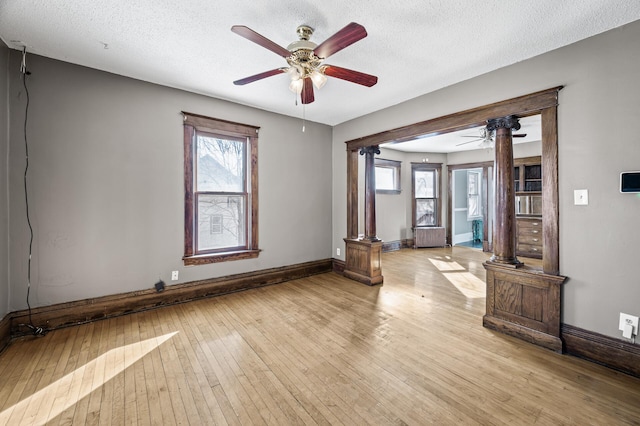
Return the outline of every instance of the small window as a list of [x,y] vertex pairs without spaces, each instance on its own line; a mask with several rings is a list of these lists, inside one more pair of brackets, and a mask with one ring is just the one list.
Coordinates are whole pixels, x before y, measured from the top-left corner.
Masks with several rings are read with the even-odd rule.
[[401,194],[401,189],[400,179],[401,171],[401,162],[399,161],[375,158],[375,169],[376,189],[376,193],[391,194]]
[[221,234],[223,233],[222,229],[223,215],[216,214],[212,214],[211,216],[210,214],[210,234]]
[[481,173],[476,171],[469,171],[467,174],[467,209],[468,220],[481,219],[483,216],[482,212],[481,193]]
[[184,124],[185,174],[185,247],[184,264],[189,265],[257,257],[258,252],[257,214],[258,210],[257,185],[257,128],[187,113],[183,113],[185,118]]

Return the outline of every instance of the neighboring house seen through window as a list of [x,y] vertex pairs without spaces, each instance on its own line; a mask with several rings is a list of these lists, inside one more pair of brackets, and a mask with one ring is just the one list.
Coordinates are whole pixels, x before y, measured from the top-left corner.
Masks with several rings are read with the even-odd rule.
[[258,210],[257,153],[258,128],[224,121],[183,112],[185,118],[184,124],[185,180],[185,264],[200,264],[256,257],[258,252],[257,214]]

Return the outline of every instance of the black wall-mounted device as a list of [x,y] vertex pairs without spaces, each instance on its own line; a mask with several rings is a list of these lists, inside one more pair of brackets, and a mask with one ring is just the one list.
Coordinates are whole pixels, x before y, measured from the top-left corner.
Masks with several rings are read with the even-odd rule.
[[640,193],[640,171],[629,171],[627,172],[622,172],[620,175],[620,193]]

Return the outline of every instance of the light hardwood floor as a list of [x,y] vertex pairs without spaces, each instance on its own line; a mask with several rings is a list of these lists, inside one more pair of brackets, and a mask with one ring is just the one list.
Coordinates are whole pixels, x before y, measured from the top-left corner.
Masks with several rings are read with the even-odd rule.
[[385,285],[371,288],[331,273],[248,291],[54,331],[41,338],[26,338],[11,344],[0,356],[0,424],[275,424],[396,424],[496,424],[601,425],[640,424],[640,380],[571,356],[558,354],[483,328],[484,300],[484,254],[468,248],[406,250],[383,254]]

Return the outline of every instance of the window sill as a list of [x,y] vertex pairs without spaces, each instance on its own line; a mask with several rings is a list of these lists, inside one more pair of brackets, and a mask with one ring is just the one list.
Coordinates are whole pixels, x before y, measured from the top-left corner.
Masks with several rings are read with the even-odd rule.
[[245,250],[241,251],[227,252],[218,253],[188,256],[183,257],[183,262],[185,266],[201,265],[206,264],[215,263],[238,260],[256,258],[258,257],[261,250]]
[[376,194],[401,194],[401,190],[392,190],[376,189]]

